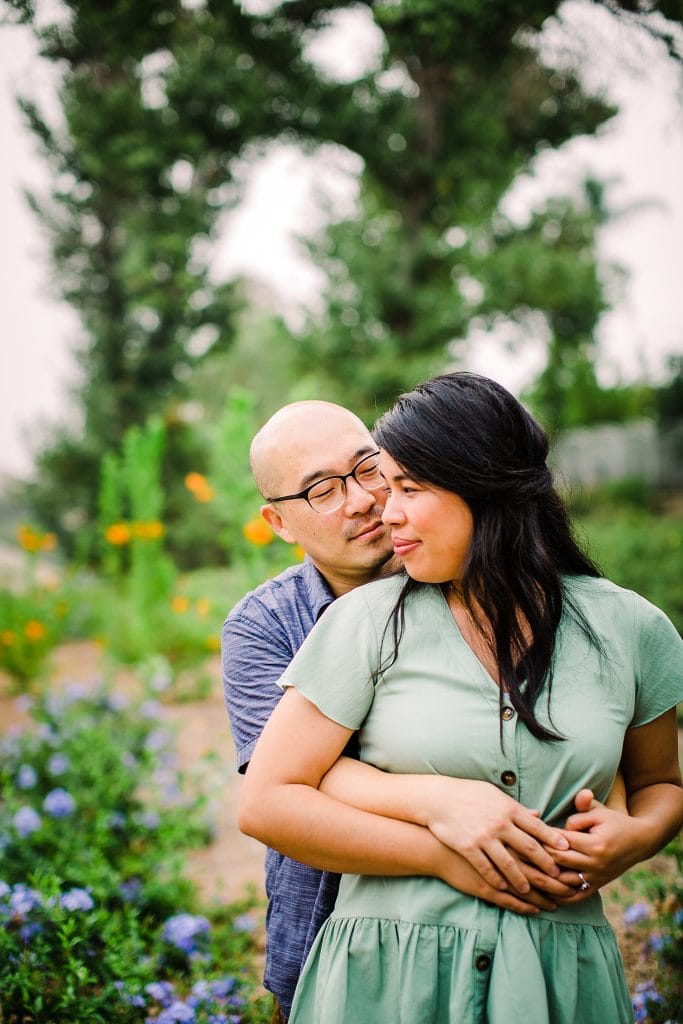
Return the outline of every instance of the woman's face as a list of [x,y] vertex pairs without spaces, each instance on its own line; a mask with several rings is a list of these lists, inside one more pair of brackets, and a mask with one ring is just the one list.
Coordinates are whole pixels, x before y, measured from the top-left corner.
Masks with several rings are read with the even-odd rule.
[[436,583],[457,580],[461,577],[463,564],[473,536],[473,518],[467,503],[455,493],[430,484],[421,483],[410,478],[405,470],[383,450],[380,457],[380,469],[390,489],[382,519],[390,529],[395,554],[401,559],[409,575],[418,581]]

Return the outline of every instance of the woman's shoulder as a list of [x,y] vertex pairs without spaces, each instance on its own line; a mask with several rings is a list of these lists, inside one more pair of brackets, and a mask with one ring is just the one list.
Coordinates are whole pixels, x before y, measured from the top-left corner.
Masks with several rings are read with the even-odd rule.
[[645,598],[633,591],[619,585],[604,577],[595,577],[584,575],[564,575],[562,579],[564,591],[571,601],[583,608],[596,608],[603,607],[611,610],[612,615],[619,607],[631,613],[635,605],[640,603],[649,604]]
[[638,632],[647,632],[667,624],[673,629],[666,613],[640,594],[630,589],[623,587],[604,577],[578,576],[563,576],[564,591],[573,605],[577,606],[592,624],[602,621],[613,626],[630,625]]
[[405,572],[400,571],[361,585],[336,599],[332,606],[339,610],[348,609],[369,609],[375,614],[381,615],[392,610],[407,579]]

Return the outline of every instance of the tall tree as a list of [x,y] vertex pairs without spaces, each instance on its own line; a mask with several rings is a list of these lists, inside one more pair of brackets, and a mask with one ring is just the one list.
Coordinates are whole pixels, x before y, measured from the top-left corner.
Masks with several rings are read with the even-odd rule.
[[[55,267],[64,296],[81,314],[84,330],[83,432],[62,434],[42,454],[34,499],[47,523],[63,531],[75,506],[92,515],[101,454],[134,422],[179,406],[195,366],[231,346],[237,301],[230,286],[214,286],[209,271],[218,215],[240,201],[239,160],[281,138],[311,150],[331,141],[361,155],[363,162],[358,216],[333,227],[316,243],[315,254],[329,275],[326,314],[292,345],[305,386],[349,402],[371,417],[417,376],[441,366],[474,317],[524,316],[529,309],[541,310],[550,327],[552,358],[589,350],[596,320],[604,304],[596,271],[593,233],[600,214],[566,202],[537,215],[522,231],[499,216],[500,198],[539,150],[596,129],[613,112],[605,104],[584,95],[574,75],[543,66],[535,43],[545,20],[558,12],[558,0],[480,0],[397,0],[362,4],[384,36],[381,64],[350,84],[332,81],[306,58],[306,43],[348,3],[288,0],[257,16],[235,0],[207,0],[203,3],[65,0],[66,17],[53,24],[37,23],[32,0],[8,0],[15,17],[34,25],[43,56],[63,68],[63,125],[53,129],[28,101],[23,107],[54,171],[53,194],[34,203],[51,230]],[[673,48],[675,39],[662,20],[652,21],[650,0],[603,0],[617,15],[641,21]],[[180,426],[169,435],[168,470],[177,476],[202,456]],[[659,11],[680,21],[679,0],[660,0]]]

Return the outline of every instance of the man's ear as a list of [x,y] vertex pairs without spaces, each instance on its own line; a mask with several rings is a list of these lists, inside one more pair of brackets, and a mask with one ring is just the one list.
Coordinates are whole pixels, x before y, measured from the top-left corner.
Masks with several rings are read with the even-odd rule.
[[260,509],[261,515],[271,528],[281,539],[290,544],[297,543],[296,538],[291,534],[278,510],[272,504],[264,504]]

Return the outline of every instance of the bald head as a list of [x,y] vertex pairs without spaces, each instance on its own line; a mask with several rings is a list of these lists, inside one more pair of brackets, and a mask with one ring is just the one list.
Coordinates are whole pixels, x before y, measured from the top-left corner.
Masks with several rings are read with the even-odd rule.
[[250,450],[250,462],[253,475],[260,493],[266,498],[282,493],[287,487],[297,489],[296,482],[291,482],[292,468],[304,452],[310,453],[324,460],[327,439],[339,438],[348,435],[350,439],[361,439],[371,445],[371,435],[361,420],[349,410],[333,403],[315,400],[290,403],[275,412],[254,437]]

